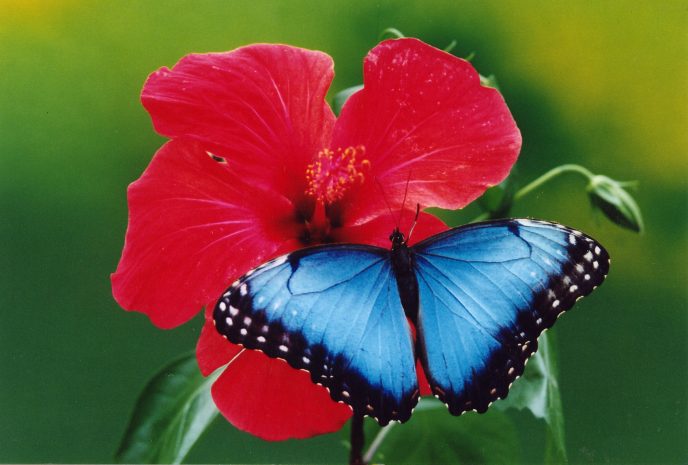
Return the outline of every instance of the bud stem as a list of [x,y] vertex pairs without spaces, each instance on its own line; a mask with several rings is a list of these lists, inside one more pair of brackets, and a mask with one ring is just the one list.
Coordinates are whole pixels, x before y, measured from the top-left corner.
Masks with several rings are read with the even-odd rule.
[[580,165],[572,164],[566,164],[554,168],[539,177],[515,193],[513,199],[514,202],[519,200],[525,196],[550,180],[566,172],[575,172],[580,174],[590,180],[594,175],[588,170]]

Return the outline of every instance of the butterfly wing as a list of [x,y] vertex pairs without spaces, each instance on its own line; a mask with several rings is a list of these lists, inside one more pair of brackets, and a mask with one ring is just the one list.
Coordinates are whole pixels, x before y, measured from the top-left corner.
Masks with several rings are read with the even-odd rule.
[[411,333],[402,307],[387,251],[376,247],[353,245],[332,245],[304,249],[271,261],[248,273],[234,283],[220,299],[214,310],[214,320],[218,331],[230,341],[250,349],[261,350],[269,356],[286,360],[293,368],[309,370],[312,381],[327,387],[333,400],[346,402],[358,413],[374,417],[383,425],[392,420],[406,421],[419,398]]
[[468,410],[484,412],[492,401],[505,397],[512,382],[521,375],[528,358],[537,350],[537,337],[546,329],[552,326],[559,315],[572,307],[577,300],[593,291],[605,278],[609,268],[609,256],[601,245],[581,232],[553,223],[531,220],[500,220],[457,228],[430,238],[414,247],[420,298],[418,318],[422,362],[434,394],[447,404],[451,414],[458,415]]

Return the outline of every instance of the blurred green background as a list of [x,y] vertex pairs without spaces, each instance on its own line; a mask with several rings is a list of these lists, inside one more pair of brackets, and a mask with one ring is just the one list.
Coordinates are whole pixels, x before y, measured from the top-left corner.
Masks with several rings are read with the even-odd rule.
[[[572,175],[548,185],[519,204],[513,213],[557,220],[589,232],[607,246],[613,259],[611,274],[604,286],[556,326],[568,451],[571,463],[686,463],[688,459],[688,293],[688,190],[688,4],[684,1],[641,2],[405,1],[354,2],[350,1],[54,1],[0,0],[0,387],[0,462],[111,462],[137,396],[149,377],[167,361],[194,347],[201,323],[199,319],[172,331],[156,330],[143,315],[124,313],[112,299],[109,278],[119,259],[127,220],[125,187],[138,177],[164,139],[155,134],[138,96],[147,74],[191,52],[223,51],[254,42],[281,42],[325,51],[334,57],[337,71],[333,92],[361,82],[361,59],[377,41],[379,32],[390,25],[442,48],[456,38],[458,56],[476,52],[474,63],[482,74],[495,74],[523,134],[524,144],[518,170],[521,185],[562,162],[578,163],[621,180],[640,180],[637,198],[645,215],[647,233],[640,236],[619,229],[589,211],[582,180]],[[318,461],[339,461],[347,455],[339,434],[302,441],[264,443],[217,421],[188,457],[192,462],[298,462],[309,456]]]

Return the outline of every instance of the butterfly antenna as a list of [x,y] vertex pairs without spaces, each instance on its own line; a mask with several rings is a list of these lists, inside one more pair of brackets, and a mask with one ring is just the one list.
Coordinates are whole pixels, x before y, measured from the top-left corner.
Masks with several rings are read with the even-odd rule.
[[392,219],[394,219],[394,215],[388,200],[385,194],[384,190],[376,176],[374,179],[377,185],[380,190],[383,200],[384,200],[389,212]]
[[418,221],[418,219],[420,211],[420,205],[418,202],[417,205],[415,217],[411,228],[410,229],[408,236],[406,239],[407,244],[410,241],[413,231]]
[[410,182],[411,175],[411,171],[409,171],[406,184],[405,189],[404,195],[401,208],[400,211],[397,222],[397,228],[399,227],[404,209],[405,203],[407,198],[408,190]]

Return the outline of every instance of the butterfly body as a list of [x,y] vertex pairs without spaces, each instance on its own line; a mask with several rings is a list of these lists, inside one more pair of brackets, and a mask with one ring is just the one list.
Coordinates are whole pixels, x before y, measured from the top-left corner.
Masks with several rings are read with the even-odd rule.
[[397,227],[390,236],[390,240],[392,243],[390,254],[390,259],[393,271],[395,276],[402,305],[406,315],[415,325],[416,322],[419,302],[418,289],[418,284],[415,272],[413,251],[408,246],[403,235]]
[[[507,395],[510,384],[522,373],[527,360],[537,348],[537,337],[579,298],[591,292],[607,276],[609,257],[601,245],[582,233],[553,223],[522,219],[492,221],[452,229],[409,247],[398,229],[391,234],[392,249],[353,244],[338,244],[304,248],[266,263],[238,279],[217,302],[213,315],[217,330],[230,341],[287,361],[292,367],[309,371],[312,381],[327,387],[333,400],[348,403],[357,414],[373,416],[382,425],[392,421],[407,421],[419,397],[416,360],[421,362],[434,395],[446,403],[451,414],[457,415],[468,410],[485,411],[491,402]],[[411,325],[415,326],[418,338],[414,341]]]

